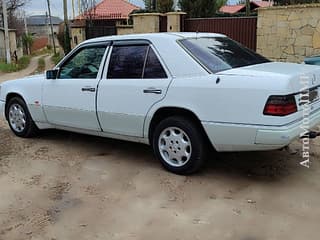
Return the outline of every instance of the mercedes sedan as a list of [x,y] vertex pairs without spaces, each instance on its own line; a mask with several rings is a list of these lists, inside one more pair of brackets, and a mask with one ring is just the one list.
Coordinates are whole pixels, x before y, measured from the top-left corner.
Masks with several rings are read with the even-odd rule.
[[151,144],[155,155],[166,169],[178,174],[187,174],[199,170],[204,162],[208,148],[212,146],[217,152],[274,150],[283,148],[307,130],[303,127],[306,109],[308,109],[308,127],[312,127],[320,123],[320,103],[319,99],[320,67],[310,65],[272,62],[223,35],[208,33],[160,33],[104,37],[87,40],[76,47],[53,69],[43,74],[6,82],[0,85],[0,112],[7,121],[14,134],[20,137],[33,137],[39,130],[53,128],[99,136]]

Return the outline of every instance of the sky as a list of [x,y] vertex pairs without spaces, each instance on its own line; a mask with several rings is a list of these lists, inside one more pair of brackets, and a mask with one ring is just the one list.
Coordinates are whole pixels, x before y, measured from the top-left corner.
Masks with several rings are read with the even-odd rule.
[[[28,0],[28,2],[25,8],[26,14],[27,16],[36,15],[43,15],[48,11],[47,4],[47,0]],[[51,8],[51,12],[52,16],[57,16],[63,19],[63,0],[49,0],[50,2]],[[144,5],[143,0],[127,0],[130,2],[140,7],[144,7]],[[71,0],[67,0],[68,4],[68,14],[69,18],[73,18],[72,13],[72,5],[71,7],[72,2]],[[229,0],[228,3],[231,4],[235,4],[239,0]],[[75,4],[75,9],[78,9],[77,4],[78,0],[74,0]],[[75,11],[75,15],[77,16],[78,15],[77,11]],[[100,2],[102,0],[96,0],[96,2]]]
[[[26,14],[27,16],[36,15],[41,15],[45,14],[48,10],[47,5],[47,0],[29,0],[25,8]],[[63,19],[63,0],[50,0],[51,10],[52,17],[53,16],[57,16]],[[72,18],[72,2],[71,0],[67,0],[68,4],[68,14],[69,18]],[[128,1],[140,7],[144,6],[143,0],[130,0]],[[75,9],[78,9],[77,4],[78,0],[74,0],[75,4]],[[77,12],[76,10],[76,15],[78,15]],[[98,0],[95,2],[99,2]]]

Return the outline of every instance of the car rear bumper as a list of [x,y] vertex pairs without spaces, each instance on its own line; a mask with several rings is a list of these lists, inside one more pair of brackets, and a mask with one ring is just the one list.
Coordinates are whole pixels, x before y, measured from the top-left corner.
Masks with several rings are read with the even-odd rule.
[[0,118],[5,118],[5,102],[0,100]]
[[308,125],[304,125],[302,119],[293,123],[287,125],[281,126],[245,125],[247,124],[231,124],[208,122],[202,122],[205,130],[211,142],[217,151],[221,152],[236,151],[259,151],[279,149],[288,145],[307,130],[310,130],[318,124],[320,124],[320,110],[309,116]]

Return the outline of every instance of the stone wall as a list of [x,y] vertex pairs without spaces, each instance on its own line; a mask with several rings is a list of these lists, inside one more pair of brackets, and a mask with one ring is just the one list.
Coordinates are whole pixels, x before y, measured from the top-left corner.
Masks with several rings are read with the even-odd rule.
[[133,25],[118,25],[116,26],[117,28],[117,35],[119,35],[132,34],[134,31]]
[[78,45],[80,43],[86,40],[85,29],[85,27],[72,27],[70,32],[71,38],[72,38],[71,43],[71,47],[72,49]]
[[310,4],[306,5],[297,5],[276,7],[264,8],[259,8],[258,11],[257,36],[257,52],[272,60],[276,61],[299,62],[303,62],[304,57],[308,56],[320,54],[320,4]]
[[[1,27],[0,29],[0,60],[2,60],[6,59],[5,42],[5,36],[4,31]],[[16,34],[15,30],[9,30],[9,46],[11,55],[14,51],[18,50],[17,49],[16,36]]]
[[157,13],[145,13],[141,14],[132,14],[133,20],[133,32],[136,33],[150,33],[159,32],[159,18],[161,14]]
[[166,12],[167,20],[167,32],[180,32],[181,30],[181,16],[186,15],[186,13],[182,12],[168,12],[167,14]]
[[169,12],[164,14],[156,13],[145,13],[133,14],[131,15],[133,19],[133,25],[117,25],[117,34],[119,35],[137,33],[156,33],[160,31],[160,17],[162,16],[166,16],[167,18],[167,32],[179,32],[181,28],[181,16],[187,14],[183,12]]

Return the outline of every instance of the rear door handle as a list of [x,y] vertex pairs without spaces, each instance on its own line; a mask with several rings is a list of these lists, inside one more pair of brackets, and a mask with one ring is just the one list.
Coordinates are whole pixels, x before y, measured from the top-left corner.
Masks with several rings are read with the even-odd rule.
[[97,90],[93,87],[83,87],[81,90],[84,92],[94,92]]
[[162,90],[161,89],[149,88],[148,89],[144,89],[143,92],[144,93],[161,94],[162,94]]

